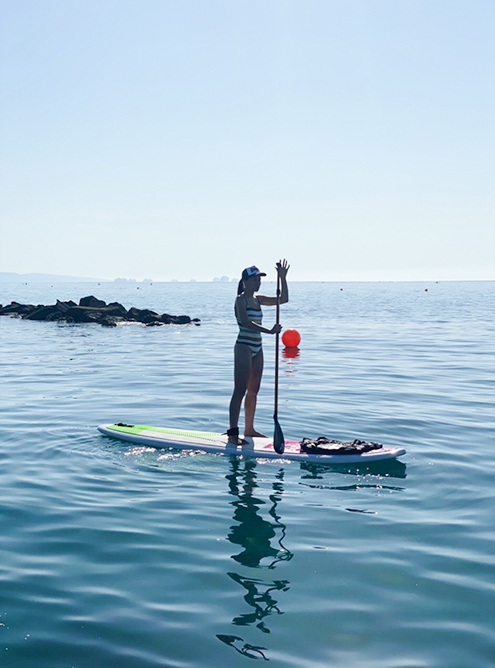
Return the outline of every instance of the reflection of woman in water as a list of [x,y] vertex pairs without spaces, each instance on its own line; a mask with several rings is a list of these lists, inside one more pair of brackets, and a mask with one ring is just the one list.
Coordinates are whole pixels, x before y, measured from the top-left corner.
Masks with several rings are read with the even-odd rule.
[[[267,503],[253,494],[258,486],[256,479],[256,460],[246,460],[242,462],[234,458],[231,463],[232,471],[226,478],[229,482],[229,492],[237,499],[231,503],[235,508],[233,518],[238,524],[232,526],[228,540],[234,544],[242,546],[244,550],[231,558],[245,566],[256,568],[262,567],[261,560],[267,557],[275,557],[275,561],[267,567],[274,568],[277,562],[291,559],[293,555],[282,544],[286,528],[277,512],[277,506],[282,497],[284,470],[280,469],[277,475],[277,481],[272,484],[273,493],[269,498],[273,505],[267,512],[275,520],[271,523],[257,512]],[[277,542],[279,546],[272,546],[272,541],[277,535],[277,529],[281,535]],[[241,478],[243,483],[242,489],[240,485]],[[245,467],[240,468],[243,462]]]
[[[228,538],[230,542],[243,548],[241,552],[230,557],[243,566],[251,568],[263,568],[262,560],[269,557],[272,561],[264,567],[274,569],[279,562],[291,559],[293,554],[283,546],[282,541],[285,535],[285,526],[281,522],[277,510],[277,504],[281,499],[283,491],[283,468],[277,474],[277,481],[273,483],[273,493],[269,497],[272,505],[268,512],[273,521],[266,520],[258,513],[267,502],[254,496],[257,485],[256,460],[246,460],[242,462],[234,458],[231,463],[232,471],[227,477],[230,493],[236,498],[232,503],[234,510],[233,519],[238,523],[232,526]],[[229,571],[228,576],[245,590],[244,600],[250,607],[252,611],[234,617],[232,624],[237,627],[254,625],[267,635],[270,631],[263,620],[269,615],[282,613],[273,595],[278,591],[288,591],[290,584],[287,580],[267,580],[250,577]],[[266,658],[263,652],[266,648],[245,643],[240,636],[219,634],[218,639],[231,646],[238,652],[252,658]]]
[[[254,626],[265,634],[269,634],[270,630],[265,622],[270,615],[284,614],[276,597],[279,592],[287,592],[290,587],[290,581],[246,576],[245,568],[258,569],[251,574],[263,575],[276,568],[280,562],[292,559],[293,555],[284,545],[286,527],[282,522],[278,511],[283,494],[284,468],[280,468],[272,485],[272,492],[269,496],[270,506],[261,498],[261,494],[256,495],[257,484],[257,462],[253,458],[241,461],[233,457],[230,464],[231,472],[226,476],[229,486],[229,493],[234,497],[231,502],[234,509],[233,519],[236,523],[231,526],[228,539],[234,546],[239,546],[243,549],[230,557],[244,568],[239,572],[226,573],[232,580],[243,588],[243,599],[249,607],[248,611],[234,617],[231,624],[237,628]],[[217,634],[217,638],[222,642],[248,658],[268,660],[265,647],[248,643],[241,636],[230,634]],[[312,486],[311,481],[318,481],[318,487],[322,488],[321,477],[331,469],[327,466],[302,463],[301,467],[303,483]],[[400,464],[402,468],[391,467],[388,461],[385,468],[388,476],[405,478],[405,465],[396,461],[395,465]],[[345,471],[339,468],[338,472],[347,476],[350,474],[361,475],[362,470],[358,468],[354,472],[346,467]],[[366,510],[347,508],[352,512],[366,512]],[[341,486],[329,486],[324,488],[340,490]],[[380,479],[376,486],[382,488],[384,482]],[[265,506],[265,518],[261,515]],[[397,486],[389,489],[403,489]]]
[[[255,469],[256,463],[253,459],[245,463],[245,470],[240,472],[239,461],[232,461],[233,473],[228,476],[230,493],[239,498],[231,503],[235,508],[233,518],[238,524],[232,525],[228,540],[232,543],[245,548],[239,554],[232,556],[232,559],[245,566],[254,568],[259,567],[263,557],[275,557],[279,550],[271,545],[271,541],[276,535],[273,525],[258,514],[259,507],[266,505],[264,501],[254,496],[253,492],[257,486]],[[239,488],[238,479],[240,473],[245,483],[242,492]]]

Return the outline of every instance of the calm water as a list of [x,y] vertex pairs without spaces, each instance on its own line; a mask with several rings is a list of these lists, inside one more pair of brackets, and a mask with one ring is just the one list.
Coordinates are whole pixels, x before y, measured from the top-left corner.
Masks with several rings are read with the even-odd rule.
[[[282,309],[283,325],[297,328],[303,337],[298,358],[280,357],[280,421],[286,436],[363,437],[407,448],[407,455],[399,462],[358,470],[132,448],[98,435],[98,423],[118,421],[224,430],[232,384],[232,348],[236,331],[232,313],[235,284],[80,285],[0,284],[0,303],[19,302],[47,303],[92,294],[109,301],[202,318],[202,326],[147,328],[137,325],[108,329],[97,326],[31,322],[0,317],[1,358],[0,492],[1,516],[0,569],[0,663],[7,668],[124,668],[246,666],[255,660],[282,667],[492,668],[495,663],[495,534],[494,530],[495,450],[495,282],[485,283],[291,284],[291,303]],[[265,337],[266,370],[258,410],[258,428],[270,434],[273,427],[273,337]]]

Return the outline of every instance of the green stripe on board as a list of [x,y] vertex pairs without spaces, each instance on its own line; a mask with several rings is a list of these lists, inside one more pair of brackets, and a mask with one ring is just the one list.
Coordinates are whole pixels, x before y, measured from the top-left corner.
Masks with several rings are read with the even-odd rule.
[[174,429],[159,427],[154,427],[138,425],[126,426],[120,426],[115,424],[108,427],[112,430],[130,434],[144,434],[142,433],[148,430],[165,434],[198,438],[211,438],[218,439],[222,434],[212,432],[194,431]]

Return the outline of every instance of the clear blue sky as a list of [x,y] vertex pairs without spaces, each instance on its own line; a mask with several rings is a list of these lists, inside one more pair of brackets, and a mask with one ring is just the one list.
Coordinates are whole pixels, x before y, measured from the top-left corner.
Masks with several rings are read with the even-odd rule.
[[273,264],[280,256],[290,259],[292,280],[406,280],[495,279],[495,1],[485,0],[0,0],[0,130],[0,205],[2,249],[0,271],[56,273],[100,277],[210,280],[215,276],[238,276],[244,266],[256,263],[274,277]]

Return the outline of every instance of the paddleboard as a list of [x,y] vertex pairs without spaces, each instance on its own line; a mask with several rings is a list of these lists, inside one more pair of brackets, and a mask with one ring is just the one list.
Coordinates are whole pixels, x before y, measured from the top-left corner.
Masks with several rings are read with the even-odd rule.
[[272,438],[264,437],[248,437],[245,444],[236,446],[228,443],[227,435],[213,432],[196,431],[137,425],[113,424],[103,424],[98,427],[99,431],[104,435],[124,441],[140,445],[150,446],[154,448],[171,448],[183,450],[195,450],[215,454],[241,455],[250,457],[288,460],[326,464],[362,464],[396,458],[404,455],[406,451],[399,447],[382,447],[378,449],[356,454],[316,454],[301,452],[300,441],[286,440],[284,454],[279,454],[274,451]]

